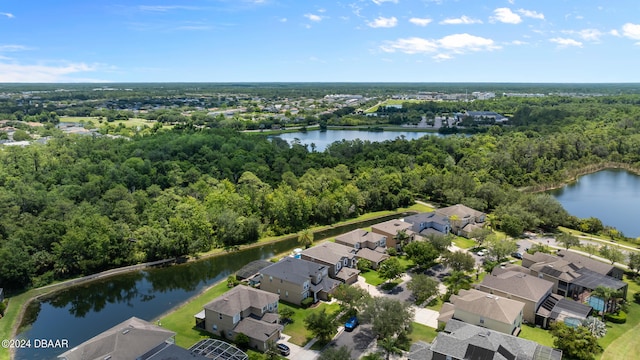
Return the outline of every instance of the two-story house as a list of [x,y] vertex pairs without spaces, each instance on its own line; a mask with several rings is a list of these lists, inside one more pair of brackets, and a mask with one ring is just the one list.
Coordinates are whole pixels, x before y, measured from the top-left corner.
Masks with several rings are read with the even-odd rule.
[[71,348],[58,356],[57,359],[64,360],[109,359],[183,359],[206,360],[207,358],[175,345],[175,337],[176,333],[141,319],[132,317],[80,344],[72,344]]
[[275,342],[279,339],[282,326],[278,324],[278,295],[262,290],[240,285],[230,290],[204,306],[204,310],[196,315],[196,325],[218,336],[234,340],[239,332],[249,336],[251,347],[265,352],[269,342]]
[[387,238],[386,248],[393,248],[400,250],[404,244],[408,243],[415,240],[415,233],[411,229],[413,225],[398,219],[394,219],[370,226],[373,233],[382,235]]
[[281,300],[291,303],[300,305],[303,299],[311,297],[315,303],[319,300],[328,300],[328,296],[342,283],[329,277],[329,267],[326,265],[292,257],[286,257],[278,262],[260,270],[260,289],[278,295]]
[[608,264],[600,263],[594,263],[595,260],[576,254],[565,252],[562,257],[544,253],[538,252],[532,255],[527,253],[523,254],[522,266],[529,269],[532,275],[551,281],[554,285],[553,292],[563,296],[582,301],[586,299],[592,290],[599,286],[603,286],[621,293],[622,297],[626,299],[628,284],[615,277],[606,275],[610,273],[615,275],[619,274],[617,270],[611,269]]
[[307,249],[300,254],[302,259],[329,266],[328,267],[330,277],[341,281],[347,284],[352,284],[357,281],[357,277],[360,272],[357,268],[357,260],[353,249],[346,246],[330,242],[326,242]]
[[361,229],[357,229],[337,237],[336,236],[335,243],[350,247],[355,251],[355,255],[357,259],[365,259],[371,262],[373,270],[379,266],[381,262],[389,258],[389,255],[385,253],[387,240],[386,236],[367,231]]
[[418,342],[412,345],[408,359],[413,360],[478,360],[501,359],[518,360],[522,359],[541,360],[562,360],[562,351],[541,345],[533,341],[520,338],[455,320],[450,320],[443,331],[439,333],[432,343]]
[[446,235],[451,231],[451,225],[448,217],[436,212],[426,212],[409,216],[404,218],[403,221],[412,225],[411,230],[412,231],[419,234],[424,237],[431,235],[441,236]]
[[451,227],[451,232],[460,236],[469,237],[469,234],[475,229],[483,227],[486,219],[486,214],[461,204],[451,206],[439,209],[436,210],[436,213],[446,217],[449,219]]
[[507,334],[514,335],[518,335],[523,319],[524,304],[518,301],[490,294],[472,289],[470,290],[460,290],[459,295],[452,295],[448,303],[443,304],[438,319],[439,324],[445,323],[452,319],[456,319],[466,323],[487,328]]

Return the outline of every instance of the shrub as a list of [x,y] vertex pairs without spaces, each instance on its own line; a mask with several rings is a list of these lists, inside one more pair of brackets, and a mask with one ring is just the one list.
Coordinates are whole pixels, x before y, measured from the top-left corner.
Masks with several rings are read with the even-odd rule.
[[303,308],[307,308],[313,304],[313,297],[310,297],[306,298],[301,301],[301,305]]
[[634,299],[635,302],[640,304],[640,292],[639,292],[637,293],[636,293],[633,295]]
[[616,314],[606,314],[605,316],[605,320],[614,323],[618,324],[622,324],[626,323],[627,317],[626,313],[622,311],[620,311]]
[[7,306],[5,301],[0,301],[0,317],[3,317]]
[[397,254],[397,250],[394,248],[392,247],[387,249],[387,254],[390,256],[396,256]]

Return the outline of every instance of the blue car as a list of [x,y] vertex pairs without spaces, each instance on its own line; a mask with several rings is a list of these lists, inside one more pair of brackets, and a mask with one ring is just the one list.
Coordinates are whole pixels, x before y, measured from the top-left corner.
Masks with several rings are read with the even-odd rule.
[[349,318],[345,324],[345,330],[347,331],[351,331],[355,329],[358,325],[359,324],[358,320],[356,316],[352,316],[354,317]]

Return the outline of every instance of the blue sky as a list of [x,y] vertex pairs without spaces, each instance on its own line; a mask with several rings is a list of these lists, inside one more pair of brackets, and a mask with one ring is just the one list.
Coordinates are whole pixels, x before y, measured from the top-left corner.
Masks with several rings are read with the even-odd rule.
[[412,82],[640,82],[640,1],[636,0],[456,0],[154,0],[0,0],[0,82]]

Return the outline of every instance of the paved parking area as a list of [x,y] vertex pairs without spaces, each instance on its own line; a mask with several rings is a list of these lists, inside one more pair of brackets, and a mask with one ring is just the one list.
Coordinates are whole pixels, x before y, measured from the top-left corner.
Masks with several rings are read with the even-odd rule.
[[362,324],[350,332],[342,331],[329,346],[338,347],[345,346],[351,350],[351,358],[357,359],[366,352],[373,343],[374,339],[370,324]]

